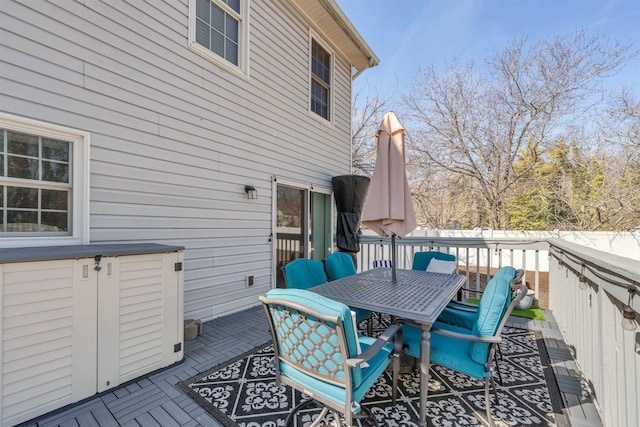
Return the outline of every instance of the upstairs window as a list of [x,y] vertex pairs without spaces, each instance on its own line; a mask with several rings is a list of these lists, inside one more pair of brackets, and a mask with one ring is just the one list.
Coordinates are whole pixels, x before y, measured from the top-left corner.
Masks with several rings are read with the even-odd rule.
[[332,72],[332,54],[317,42],[316,38],[311,40],[311,67],[310,110],[326,120],[331,120],[330,114],[331,98]]
[[190,46],[200,54],[213,60],[221,65],[234,70],[239,70],[246,74],[246,60],[247,50],[246,46],[247,32],[247,18],[248,0],[190,0]]

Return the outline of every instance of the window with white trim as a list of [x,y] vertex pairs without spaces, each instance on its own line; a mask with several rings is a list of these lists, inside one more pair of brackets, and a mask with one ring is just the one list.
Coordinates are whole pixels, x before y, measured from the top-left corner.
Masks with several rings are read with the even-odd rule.
[[88,243],[88,200],[84,199],[88,191],[88,134],[82,132],[4,114],[0,114],[0,241],[3,245],[10,240],[14,242],[18,239],[44,237],[51,243],[50,238],[62,238],[62,240],[77,240],[77,243]]
[[248,50],[246,41],[248,37],[248,0],[190,0],[190,47],[200,54],[212,60],[225,67],[240,71],[246,75],[247,71],[246,67]]
[[327,50],[313,37],[311,42],[310,65],[311,63],[310,96],[310,110],[326,120],[331,121],[331,108],[332,64],[332,54]]

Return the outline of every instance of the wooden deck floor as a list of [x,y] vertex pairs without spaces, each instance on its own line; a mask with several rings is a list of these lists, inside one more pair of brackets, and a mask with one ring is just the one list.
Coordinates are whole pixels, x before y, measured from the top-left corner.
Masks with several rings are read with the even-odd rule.
[[[128,427],[147,426],[221,426],[177,387],[177,383],[239,355],[270,339],[267,323],[261,307],[255,307],[244,311],[203,323],[203,334],[196,339],[185,342],[185,358],[183,362],[104,393],[23,424],[30,427],[59,426],[124,426]],[[564,342],[551,313],[546,311],[547,321],[534,321],[511,317],[510,326],[542,331],[565,404],[565,410],[573,427],[587,426],[591,427],[602,426],[599,414],[589,395],[568,347]]]

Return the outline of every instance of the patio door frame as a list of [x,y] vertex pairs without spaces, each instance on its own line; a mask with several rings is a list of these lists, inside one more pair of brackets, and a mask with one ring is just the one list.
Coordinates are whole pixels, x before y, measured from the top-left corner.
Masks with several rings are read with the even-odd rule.
[[335,206],[332,188],[330,184],[326,186],[321,186],[273,177],[272,184],[272,229],[271,233],[272,253],[271,259],[272,271],[272,288],[276,288],[277,274],[278,270],[277,243],[277,219],[278,197],[278,185],[289,187],[304,191],[303,222],[301,226],[303,233],[303,257],[309,258],[311,254],[311,243],[309,237],[309,223],[311,216],[311,195],[314,193],[324,194],[329,196],[330,209],[329,230],[330,235],[328,237],[331,244],[330,252],[332,253],[335,239]]

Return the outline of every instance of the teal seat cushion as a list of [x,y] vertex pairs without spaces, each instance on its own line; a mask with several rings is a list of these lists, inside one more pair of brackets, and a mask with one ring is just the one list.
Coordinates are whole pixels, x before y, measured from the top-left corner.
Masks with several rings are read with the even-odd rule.
[[416,252],[414,255],[412,267],[413,270],[420,270],[425,271],[430,262],[433,258],[444,261],[456,261],[456,256],[452,254],[449,254],[437,251],[426,251],[424,252]]
[[[303,386],[306,390],[313,391],[314,394],[319,394],[343,406],[346,400],[346,389],[342,387],[328,383],[319,379],[310,376],[282,362],[280,368],[282,373]],[[379,353],[367,362],[368,368],[360,368],[361,374],[361,380],[358,385],[353,388],[352,393],[352,398],[353,402],[360,402],[369,389],[376,381],[384,371],[390,362],[390,355],[393,350],[393,345],[389,342]],[[362,350],[365,351],[376,339],[360,335],[359,338]]]
[[[473,311],[457,310],[466,306],[458,304],[454,301],[449,304],[438,317],[438,321],[460,326],[467,329],[473,329],[474,323],[477,319],[477,308]],[[504,280],[509,285],[516,275],[516,269],[510,266],[506,266],[499,269],[490,281],[491,282],[501,281],[502,282],[495,291],[506,293],[507,298],[504,299],[503,314],[507,309],[510,302],[511,288],[505,285]],[[485,297],[483,292],[481,299]],[[491,285],[495,287],[495,282]]]
[[307,289],[327,282],[322,262],[305,258],[300,258],[290,262],[284,266],[284,273],[287,287],[298,289]]
[[350,254],[343,252],[334,252],[325,259],[325,263],[328,279],[332,281],[338,279],[356,274],[356,269],[352,258]]
[[[340,319],[344,326],[344,331],[347,343],[349,353],[348,357],[355,357],[358,353],[356,338],[356,327],[353,323],[350,309],[346,305],[310,291],[299,289],[272,289],[264,295],[268,298],[281,298],[291,302],[299,304],[327,315],[336,316]],[[361,367],[354,367],[351,372],[352,376],[353,386],[358,387],[362,382],[362,378]],[[298,362],[305,365],[304,357],[314,357],[303,350],[300,353],[300,359]],[[331,340],[333,345],[338,346],[338,338],[336,337]],[[307,331],[298,331],[300,335],[306,334]],[[337,360],[340,364],[343,360]],[[344,378],[344,374],[340,377]]]
[[460,326],[467,329],[471,330],[474,324],[477,317],[476,311],[463,311],[455,308],[456,306],[455,304],[451,304],[451,306],[446,307],[443,311],[438,318],[438,321]]
[[[455,339],[432,332],[430,336],[430,362],[435,363],[480,379],[487,377],[491,375],[485,368],[485,363],[479,363],[470,357],[471,346],[475,343],[470,341]],[[403,334],[406,353],[416,358],[420,358],[421,328],[410,325],[403,325]],[[433,328],[445,329],[461,333],[470,334],[469,330],[438,322],[436,322]]]
[[[358,324],[363,321],[369,318],[371,314],[371,311],[366,310],[352,307],[349,309],[353,311],[356,313],[356,321]],[[357,324],[356,327],[357,329]]]

